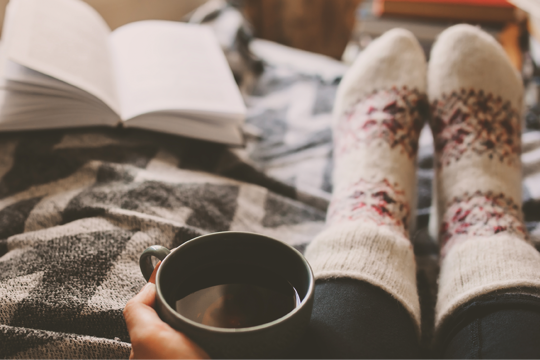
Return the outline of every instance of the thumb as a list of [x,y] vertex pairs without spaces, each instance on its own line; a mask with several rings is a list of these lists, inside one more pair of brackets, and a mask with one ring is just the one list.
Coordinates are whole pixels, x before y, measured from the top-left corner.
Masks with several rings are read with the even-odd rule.
[[136,334],[149,328],[144,325],[161,323],[161,320],[153,308],[155,301],[155,295],[156,293],[155,284],[151,283],[147,283],[143,288],[135,297],[128,301],[124,309],[124,316],[128,330],[131,334],[134,329]]
[[128,330],[131,334],[132,329],[137,327],[139,325],[146,324],[154,324],[161,323],[161,320],[154,309],[156,293],[156,287],[155,282],[156,274],[161,262],[159,262],[156,266],[148,282],[135,297],[128,301],[124,309],[124,316]]

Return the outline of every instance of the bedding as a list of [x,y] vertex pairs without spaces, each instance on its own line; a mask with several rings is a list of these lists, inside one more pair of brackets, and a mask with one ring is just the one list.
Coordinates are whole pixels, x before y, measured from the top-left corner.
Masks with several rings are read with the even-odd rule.
[[[251,231],[272,236],[302,251],[314,236],[323,229],[326,209],[332,188],[332,139],[330,127],[332,105],[339,80],[347,68],[335,60],[255,39],[251,45],[252,52],[265,63],[265,70],[249,87],[246,97],[248,108],[247,131],[250,135],[244,150],[185,138],[131,129],[80,129],[4,134],[0,135],[0,358],[128,358],[131,346],[122,313],[125,304],[146,283],[139,270],[138,257],[146,247],[157,244],[173,248],[199,235],[217,231]],[[436,292],[438,246],[427,234],[430,204],[433,154],[431,133],[427,127],[422,131],[418,160],[418,200],[417,229],[412,235],[418,269],[417,275],[424,327],[424,344],[427,352]],[[526,130],[523,135],[524,215],[531,239],[540,251],[540,131]]]

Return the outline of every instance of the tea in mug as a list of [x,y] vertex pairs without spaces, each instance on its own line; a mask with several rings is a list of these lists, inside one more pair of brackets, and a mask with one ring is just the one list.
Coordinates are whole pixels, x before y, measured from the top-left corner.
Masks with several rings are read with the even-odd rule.
[[233,264],[223,264],[215,266],[208,267],[180,285],[175,298],[175,308],[178,313],[191,320],[204,325],[222,328],[243,328],[256,326],[276,320],[284,316],[300,305],[301,300],[295,288],[284,278],[269,270],[251,265]]

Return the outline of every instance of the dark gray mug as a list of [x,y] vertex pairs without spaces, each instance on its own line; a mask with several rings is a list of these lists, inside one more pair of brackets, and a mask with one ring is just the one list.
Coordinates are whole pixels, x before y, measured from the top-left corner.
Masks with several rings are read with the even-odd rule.
[[[162,320],[186,335],[198,344],[211,356],[217,358],[273,358],[284,356],[300,338],[308,325],[312,310],[314,294],[314,279],[312,271],[307,261],[297,250],[277,240],[258,234],[242,232],[220,232],[197,237],[170,251],[163,246],[151,246],[144,251],[140,258],[141,271],[148,282],[154,268],[151,257],[158,257],[162,262],[156,274],[156,310]],[[242,264],[256,266],[270,271],[284,278],[296,289],[301,300],[300,304],[286,315],[276,320],[256,326],[243,328],[222,328],[204,325],[191,320],[174,310],[174,293],[181,284],[209,266],[217,265],[226,267],[232,264]]]

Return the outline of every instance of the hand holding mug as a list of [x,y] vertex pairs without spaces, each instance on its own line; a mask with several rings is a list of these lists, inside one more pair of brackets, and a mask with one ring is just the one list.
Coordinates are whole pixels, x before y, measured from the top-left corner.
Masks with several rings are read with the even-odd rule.
[[189,241],[171,251],[161,246],[151,246],[141,255],[140,264],[143,275],[148,280],[153,272],[152,257],[158,257],[162,262],[156,273],[155,309],[160,318],[171,327],[186,335],[213,357],[226,358],[270,358],[284,356],[300,338],[308,325],[313,304],[314,278],[309,264],[297,250],[277,240],[258,234],[239,232],[223,232],[205,235]]
[[138,294],[127,303],[124,311],[124,315],[131,340],[132,346],[130,359],[170,358],[185,359],[209,359],[208,354],[192,341],[183,334],[174,329],[160,319],[154,308],[156,292],[155,283],[155,275],[159,266],[159,263],[149,281]]

